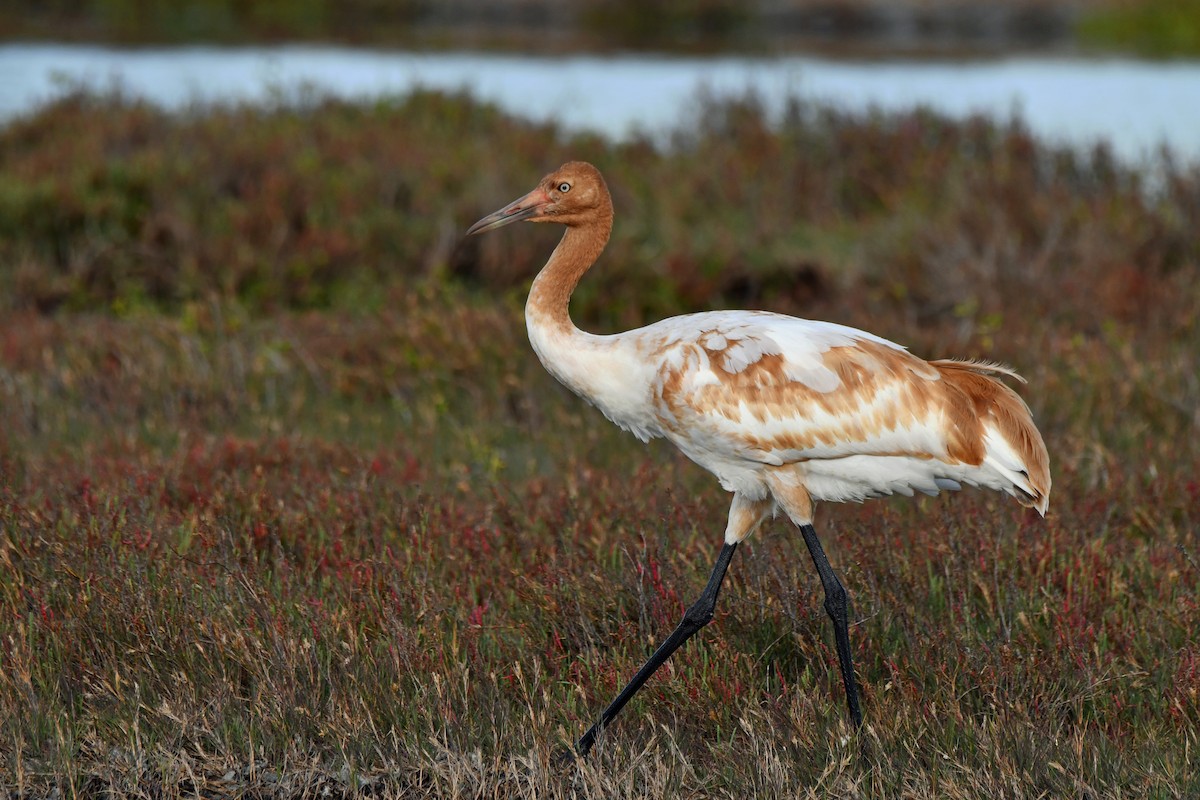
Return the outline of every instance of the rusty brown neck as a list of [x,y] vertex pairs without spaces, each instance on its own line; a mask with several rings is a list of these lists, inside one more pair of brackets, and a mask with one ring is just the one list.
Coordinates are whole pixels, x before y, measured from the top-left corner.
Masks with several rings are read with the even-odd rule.
[[575,331],[575,327],[569,316],[569,300],[582,276],[600,256],[611,234],[613,219],[611,205],[600,209],[594,218],[582,224],[568,226],[559,244],[533,282],[526,306],[527,322],[532,326],[547,327],[565,332]]

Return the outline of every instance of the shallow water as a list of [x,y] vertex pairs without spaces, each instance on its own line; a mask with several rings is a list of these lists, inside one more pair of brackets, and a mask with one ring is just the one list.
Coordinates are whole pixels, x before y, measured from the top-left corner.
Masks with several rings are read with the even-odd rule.
[[978,112],[1007,119],[1017,113],[1035,133],[1051,141],[1085,147],[1107,140],[1120,158],[1136,163],[1165,145],[1181,158],[1200,162],[1200,61],[1149,62],[1127,59],[1015,57],[982,61],[838,60],[799,56],[769,58],[719,57],[583,56],[549,58],[457,52],[415,53],[318,46],[248,47],[184,47],[133,49],[53,44],[0,45],[0,120],[28,112],[77,85],[103,88],[114,85],[169,108],[221,101],[261,102],[292,97],[305,86],[317,93],[358,99],[406,92],[417,86],[454,90],[463,88],[508,110],[533,119],[554,119],[570,129],[591,129],[618,138],[638,129],[655,134],[687,123],[700,89],[717,96],[755,89],[770,108],[778,108],[789,95],[822,101],[847,109],[907,109],[919,104],[956,117]]

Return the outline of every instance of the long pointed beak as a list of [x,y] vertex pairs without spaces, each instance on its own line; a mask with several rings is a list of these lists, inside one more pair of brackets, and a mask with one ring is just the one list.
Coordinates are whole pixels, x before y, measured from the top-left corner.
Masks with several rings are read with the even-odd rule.
[[475,223],[466,231],[466,235],[473,235],[496,229],[515,222],[534,218],[551,202],[544,189],[539,187],[501,209],[481,219]]

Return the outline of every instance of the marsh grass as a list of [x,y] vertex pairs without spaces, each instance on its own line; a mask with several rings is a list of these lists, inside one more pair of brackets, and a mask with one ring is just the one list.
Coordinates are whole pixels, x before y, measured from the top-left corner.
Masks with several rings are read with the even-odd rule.
[[[1198,174],[1166,161],[1157,186],[1099,151],[1081,156],[1040,146],[1018,123],[951,122],[925,114],[853,117],[797,105],[779,122],[750,99],[706,106],[671,142],[611,145],[513,121],[466,98],[419,94],[403,101],[169,115],[118,98],[78,96],[0,131],[4,309],[0,331],[0,781],[12,796],[419,796],[1194,797],[1200,688],[1197,449]],[[529,228],[462,245],[458,232],[569,156],[600,162],[618,198],[617,234],[602,267],[582,287],[578,316],[604,330],[694,309],[753,304],[858,325],[907,343],[920,355],[993,357],[1015,364],[1053,456],[1055,489],[1046,521],[983,492],[819,509],[826,545],[853,598],[855,652],[869,727],[856,736],[848,728],[819,585],[792,530],[776,521],[737,554],[715,623],[676,656],[632,704],[590,761],[559,771],[550,756],[582,730],[692,601],[715,558],[727,498],[705,475],[661,443],[641,447],[547,377],[525,343],[519,296],[554,234]]]

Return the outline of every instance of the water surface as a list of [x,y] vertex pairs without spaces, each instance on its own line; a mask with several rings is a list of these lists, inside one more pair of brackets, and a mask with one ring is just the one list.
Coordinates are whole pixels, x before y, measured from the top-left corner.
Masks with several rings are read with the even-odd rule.
[[418,86],[451,90],[465,89],[518,115],[537,120],[552,119],[573,130],[589,129],[618,138],[639,130],[656,134],[689,121],[700,89],[718,96],[754,89],[772,109],[793,95],[849,109],[907,109],[920,104],[957,118],[978,112],[1007,119],[1017,113],[1035,133],[1053,142],[1088,147],[1106,140],[1120,157],[1135,163],[1165,145],[1186,160],[1200,161],[1200,62],[1016,57],[986,61],[840,60],[799,56],[777,58],[610,56],[541,57],[466,53],[413,53],[324,46],[120,48],[49,44],[0,45],[0,120],[28,112],[77,85],[101,88],[118,85],[131,94],[176,110],[194,103],[241,101],[261,102],[288,96],[304,85],[319,93],[348,98],[367,98],[404,93]]

